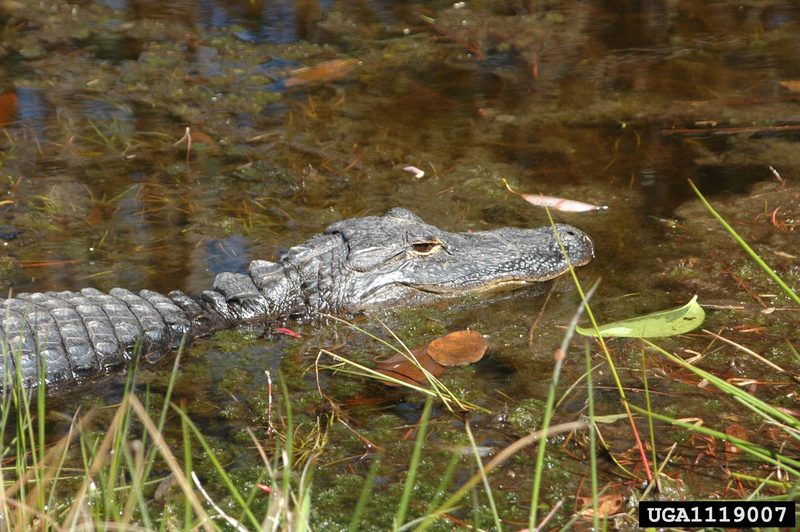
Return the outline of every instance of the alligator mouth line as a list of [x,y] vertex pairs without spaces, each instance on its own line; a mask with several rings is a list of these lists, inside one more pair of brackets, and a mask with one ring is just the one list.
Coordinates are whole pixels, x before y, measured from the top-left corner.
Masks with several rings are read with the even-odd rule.
[[534,285],[551,280],[552,278],[544,279],[500,279],[473,286],[458,287],[440,286],[423,285],[405,284],[410,288],[423,292],[445,296],[456,296],[469,293],[497,291],[498,290],[511,289],[530,285]]

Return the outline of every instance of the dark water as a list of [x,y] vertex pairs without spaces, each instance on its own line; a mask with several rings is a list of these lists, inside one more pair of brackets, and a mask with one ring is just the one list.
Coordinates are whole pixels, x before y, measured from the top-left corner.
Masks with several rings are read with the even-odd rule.
[[[0,222],[15,229],[2,248],[3,284],[15,292],[86,287],[201,291],[218,271],[239,269],[252,258],[269,258],[342,218],[406,206],[430,222],[454,230],[547,224],[547,215],[504,190],[504,177],[520,191],[555,195],[609,206],[609,210],[587,215],[555,213],[555,219],[579,226],[596,238],[597,259],[580,273],[584,282],[603,277],[596,309],[612,319],[681,304],[698,291],[702,301],[721,305],[753,302],[743,288],[715,268],[740,266],[722,235],[695,228],[680,207],[693,198],[687,177],[720,204],[746,197],[756,182],[775,180],[770,165],[791,182],[800,172],[800,27],[800,6],[795,2],[488,1],[455,6],[450,2],[108,1],[0,6],[5,31],[0,52],[0,165],[2,169]],[[474,327],[490,336],[490,359],[473,368],[463,368],[456,381],[473,400],[499,414],[479,418],[486,445],[509,443],[517,431],[499,420],[521,400],[544,397],[552,368],[551,355],[579,298],[567,281],[557,284],[528,346],[529,329],[545,298],[532,292],[388,315],[389,325],[413,345],[455,328]],[[235,347],[212,339],[191,350],[177,389],[209,431],[221,437],[258,421],[254,405],[231,415],[231,389],[245,396],[263,392],[264,369],[285,373],[302,405],[314,401],[315,385],[303,370],[312,364],[319,348],[346,341],[355,354],[377,349],[345,326],[301,324],[304,340],[255,336]],[[375,409],[354,406],[351,414],[368,431],[375,417],[390,415],[413,424],[419,401],[398,392]],[[659,408],[705,409],[706,402],[664,382]],[[331,395],[343,401],[387,394],[375,384],[351,389],[325,376]],[[110,400],[118,394],[119,382],[111,379],[78,390]],[[757,203],[740,217],[770,229]],[[779,314],[765,325],[791,331],[792,314]],[[638,353],[620,346],[621,365],[637,366]],[[298,81],[294,69],[336,60]],[[335,452],[347,453],[359,444],[344,432]],[[181,139],[188,126],[195,135],[188,163]],[[563,417],[573,418],[585,397],[577,391]],[[712,316],[710,330],[737,322],[737,316]],[[569,494],[584,466],[577,462],[565,467],[576,474],[562,489]],[[787,339],[778,332],[757,340],[767,349]],[[780,258],[778,268],[797,276],[797,259]],[[564,377],[570,384],[584,372],[577,358]],[[783,213],[797,207],[797,192],[786,191]],[[169,360],[147,376],[156,388]],[[796,251],[796,232],[786,235],[784,252]],[[408,164],[426,171],[421,180],[402,170]],[[701,350],[708,340],[694,339],[680,344]],[[600,409],[619,411],[615,394]],[[685,264],[700,263],[687,277]]]

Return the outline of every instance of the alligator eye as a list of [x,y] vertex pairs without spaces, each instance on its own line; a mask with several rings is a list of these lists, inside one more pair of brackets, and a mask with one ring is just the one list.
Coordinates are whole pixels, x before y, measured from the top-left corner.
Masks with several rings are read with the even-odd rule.
[[442,247],[441,243],[437,241],[424,241],[422,242],[418,242],[411,244],[411,248],[414,253],[418,255],[429,255],[438,252]]

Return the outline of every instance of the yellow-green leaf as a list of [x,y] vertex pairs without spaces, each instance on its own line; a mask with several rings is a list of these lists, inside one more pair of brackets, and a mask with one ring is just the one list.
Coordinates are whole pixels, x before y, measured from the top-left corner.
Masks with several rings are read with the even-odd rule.
[[[674,309],[661,311],[643,316],[636,317],[599,326],[599,330],[603,337],[627,337],[650,338],[672,336],[686,333],[695,329],[701,325],[706,317],[703,309],[697,302],[697,294],[685,305]],[[597,336],[597,332],[592,328],[577,327],[577,333],[586,336]]]

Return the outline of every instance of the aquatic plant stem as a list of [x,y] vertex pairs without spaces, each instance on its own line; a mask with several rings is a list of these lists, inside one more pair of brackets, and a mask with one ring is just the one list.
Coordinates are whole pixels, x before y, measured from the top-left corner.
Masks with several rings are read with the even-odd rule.
[[[550,424],[554,411],[555,397],[562,366],[571,340],[574,335],[578,320],[582,316],[584,309],[588,309],[588,301],[592,296],[599,285],[599,280],[589,290],[576,310],[568,325],[567,330],[562,339],[561,346],[554,352],[555,364],[546,402],[544,416],[541,429],[546,432]],[[529,530],[534,530],[536,526],[539,497],[543,475],[544,460],[547,441],[544,437],[539,442],[537,451],[529,517]]]
[[428,509],[425,513],[428,515],[433,514],[435,510],[439,505],[439,503],[451,481],[456,468],[459,462],[460,456],[458,452],[453,452],[443,475],[434,493],[436,494],[429,504]]
[[[597,337],[611,372],[624,409],[627,415],[632,431],[646,474],[648,482],[652,482],[653,476],[647,455],[645,447],[642,442],[635,424],[630,405],[628,401],[618,373],[604,338],[599,330],[599,326],[590,307],[587,303],[585,310],[593,327],[597,333]],[[566,251],[559,237],[559,245],[563,254],[566,258],[569,265],[569,271],[577,290],[583,301],[585,301],[586,297],[581,284],[577,277],[575,270],[569,262]],[[551,226],[555,228],[555,224],[550,211],[546,209]]]
[[[188,335],[184,334],[180,341],[172,368],[167,386],[157,426],[158,433],[163,433],[164,426],[166,422],[168,412],[170,408],[172,395],[174,390],[179,367],[186,344]],[[152,447],[148,453],[145,469],[143,475],[144,480],[148,478],[154,465],[158,450],[158,447]],[[133,389],[133,377],[126,383],[126,393]],[[147,440],[144,437],[148,434],[145,432],[142,439],[143,443]],[[136,357],[137,363],[134,368],[138,370],[138,356]],[[136,348],[141,350],[141,344]],[[147,398],[150,398],[148,393]]]
[[[230,494],[244,513],[252,528],[256,530],[260,528],[260,524],[246,503],[240,492],[216,456],[205,437],[203,437],[198,428],[183,410],[171,403],[172,409],[182,418],[202,447],[206,457],[223,482]],[[191,494],[190,502],[201,521],[200,525],[204,527],[211,526],[206,523],[211,522],[196,497],[189,481],[183,474],[183,469],[179,466],[150,418],[146,417],[142,422],[161,450],[163,456],[184,493]],[[133,404],[141,419],[145,413],[137,399]]]
[[[666,423],[715,438],[723,442],[728,442],[736,447],[742,452],[750,455],[758,459],[783,469],[796,477],[800,477],[800,461],[795,460],[760,447],[751,442],[734,437],[722,432],[676,419],[656,413],[650,413],[653,418]],[[634,405],[633,408],[645,415],[645,410]]]
[[368,502],[377,473],[381,463],[381,455],[379,454],[374,458],[369,470],[367,477],[364,482],[362,489],[350,522],[348,528],[348,532],[357,532],[360,521]]
[[[641,350],[642,370],[642,378],[644,387],[645,407],[648,413],[652,412],[651,405],[651,401],[647,371],[647,362],[644,349]],[[659,470],[657,459],[655,436],[655,431],[652,417],[648,414],[647,419],[650,438],[653,466],[655,470]]]
[[734,399],[749,409],[760,415],[766,421],[784,426],[792,430],[791,434],[796,433],[800,434],[800,420],[788,413],[763,401],[741,389],[710,373],[665,350],[659,346],[647,340],[643,340],[647,345],[675,363],[694,373]]
[[[193,473],[193,464],[192,455],[191,436],[186,419],[182,417],[181,420],[181,429],[184,458],[184,475],[189,479]],[[184,529],[192,528],[192,508],[190,503],[186,498],[184,501],[184,520],[183,525]]]
[[396,530],[403,525],[410,500],[412,490],[416,479],[416,475],[421,455],[421,451],[427,431],[427,427],[430,416],[433,401],[432,397],[428,396],[425,403],[420,420],[416,439],[410,463],[408,469],[408,473],[398,509],[394,520],[394,524],[393,528]]
[[597,468],[596,445],[596,431],[594,415],[594,405],[591,356],[591,352],[588,341],[585,341],[585,348],[586,380],[587,390],[589,437],[590,469],[592,499],[593,519],[593,530],[600,530],[599,525],[599,501],[598,496],[599,486]]
[[[504,463],[521,450],[543,438],[548,438],[560,434],[587,428],[587,423],[583,421],[573,421],[552,426],[547,430],[540,430],[527,435],[517,440],[495,455],[484,467],[484,474],[487,475]],[[455,506],[468,492],[482,481],[482,476],[479,472],[470,477],[460,488],[435,510],[428,512],[416,530],[421,531],[425,530],[432,524],[436,517],[446,511],[451,511]]]
[[481,475],[487,497],[494,521],[495,531],[502,532],[502,527],[490,485],[484,469],[480,454],[477,447],[474,437],[470,428],[469,420],[467,420],[464,426],[471,445],[479,472]]
[[747,243],[725,220],[710,204],[695,185],[691,179],[688,179],[689,185],[707,209],[717,220],[747,254],[754,260],[765,273],[773,279],[784,292],[791,299],[798,305],[800,305],[800,296],[791,289],[759,256]]
[[[37,419],[38,437],[34,448],[32,454],[37,473],[37,484],[43,481],[42,476],[46,473],[45,469],[45,463],[46,442],[45,438],[46,416],[46,379],[44,357],[40,367],[40,380],[37,392]],[[46,511],[45,500],[45,490],[42,489],[38,491],[38,504],[37,508],[41,511]],[[39,453],[38,465],[35,459],[37,449]]]

